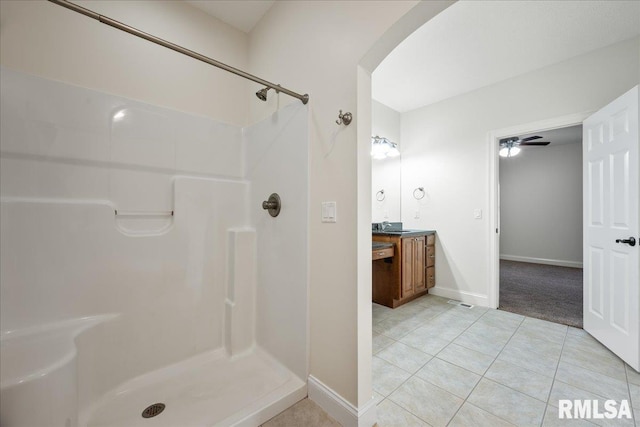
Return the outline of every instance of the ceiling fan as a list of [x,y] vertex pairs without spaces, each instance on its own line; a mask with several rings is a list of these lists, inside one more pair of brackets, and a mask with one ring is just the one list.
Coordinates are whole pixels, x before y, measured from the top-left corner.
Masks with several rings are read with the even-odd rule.
[[551,143],[547,141],[534,141],[543,138],[537,135],[524,138],[517,137],[512,137],[500,139],[499,143],[500,145],[500,149],[499,154],[503,157],[511,157],[517,155],[520,151],[520,146],[545,146]]

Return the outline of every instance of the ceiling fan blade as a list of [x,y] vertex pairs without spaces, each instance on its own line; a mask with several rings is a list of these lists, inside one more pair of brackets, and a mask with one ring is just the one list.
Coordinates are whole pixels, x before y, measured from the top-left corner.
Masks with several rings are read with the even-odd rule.
[[543,137],[535,135],[537,136],[532,136],[520,139],[521,142],[525,142],[534,140],[539,139],[540,139]]
[[545,146],[550,144],[550,142],[538,141],[536,142],[522,142],[518,145],[523,146]]

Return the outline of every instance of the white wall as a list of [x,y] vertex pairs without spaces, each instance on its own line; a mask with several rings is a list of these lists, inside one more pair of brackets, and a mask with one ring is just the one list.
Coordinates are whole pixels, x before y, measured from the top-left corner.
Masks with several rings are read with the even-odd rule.
[[[246,142],[246,176],[251,182],[249,205],[252,223],[257,228],[258,276],[256,315],[256,342],[305,381],[308,374],[308,172],[308,107],[297,102],[279,110],[276,114],[245,129],[244,134]],[[261,206],[271,193],[278,193],[282,203],[281,213],[276,217],[271,217]]]
[[[417,2],[334,1],[296,1],[292,2],[276,2],[250,34],[250,65],[252,72],[310,96],[310,373],[356,407],[360,407],[371,399],[371,368],[370,201],[370,161],[359,164],[360,150],[369,153],[371,125],[355,138],[359,120],[369,121],[370,112],[355,110],[358,91],[358,64],[389,28]],[[270,96],[268,103],[250,104],[252,120],[266,116],[292,100],[285,95]],[[412,31],[427,20],[426,15],[434,14],[450,2],[425,2],[427,12],[414,14],[411,19],[418,21],[406,26]],[[321,201],[337,201],[337,224],[320,223]],[[338,126],[335,122],[340,109],[354,113],[355,120],[349,127]],[[366,64],[373,67],[395,45],[388,40]],[[358,182],[364,186],[365,202],[358,204]],[[396,31],[393,36],[406,36],[407,32]],[[357,221],[362,210],[366,220]],[[358,256],[358,248],[362,253],[362,263]],[[260,87],[252,85],[254,91]]]
[[[377,160],[372,158],[372,222],[392,221],[397,222],[401,221],[401,205],[400,201],[401,189],[400,179],[401,175],[401,156]],[[398,148],[401,152],[400,113],[381,103],[373,100],[372,105],[372,136],[379,136],[384,137],[398,144]],[[379,202],[376,198],[376,193],[384,188],[384,200]]]
[[[577,113],[596,110],[637,84],[639,76],[639,39],[636,38],[584,55],[463,95],[403,114],[402,119],[403,152],[402,201],[403,220],[408,227],[435,229],[438,235],[436,248],[438,263],[435,293],[487,305],[490,290],[488,253],[489,243],[494,236],[489,228],[490,221],[488,217],[490,185],[489,174],[490,157],[493,153],[487,137],[490,131]],[[411,197],[410,190],[423,185],[428,194],[420,205]],[[474,209],[482,209],[484,216],[480,219],[474,219]],[[418,221],[412,217],[415,210],[421,210],[421,217]]]
[[[223,122],[238,125],[247,125],[249,95],[246,80],[150,42],[140,39],[44,0],[21,1],[3,0],[0,4],[0,62],[3,66],[32,74],[187,112],[205,115]],[[76,1],[80,5],[238,68],[246,69],[248,61],[248,35],[181,1]]]
[[500,195],[500,246],[501,258],[528,262],[552,262],[557,265],[578,267],[582,265],[582,147],[581,140],[570,143],[540,147],[524,148],[518,155],[510,158],[500,158],[499,169]]

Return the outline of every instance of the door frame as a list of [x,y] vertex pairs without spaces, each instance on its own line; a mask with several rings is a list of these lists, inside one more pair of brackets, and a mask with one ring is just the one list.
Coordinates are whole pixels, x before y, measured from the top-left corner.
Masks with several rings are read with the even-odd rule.
[[488,300],[491,307],[497,309],[499,305],[499,292],[500,230],[499,213],[500,200],[499,187],[499,139],[515,135],[534,133],[572,126],[579,125],[595,111],[591,111],[576,113],[567,115],[490,131],[487,137],[489,160],[489,218],[487,232],[489,245],[488,269],[488,282],[490,286]]

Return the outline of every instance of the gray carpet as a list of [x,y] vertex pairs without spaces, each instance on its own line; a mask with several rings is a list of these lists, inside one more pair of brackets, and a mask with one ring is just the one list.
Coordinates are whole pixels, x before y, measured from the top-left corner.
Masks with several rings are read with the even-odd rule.
[[500,260],[500,291],[499,308],[506,311],[576,327],[582,328],[583,304],[583,270],[579,268],[573,268]]

